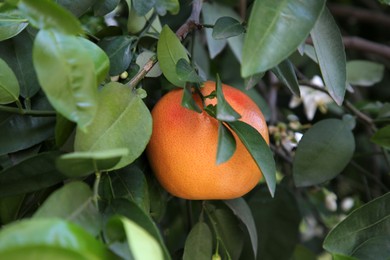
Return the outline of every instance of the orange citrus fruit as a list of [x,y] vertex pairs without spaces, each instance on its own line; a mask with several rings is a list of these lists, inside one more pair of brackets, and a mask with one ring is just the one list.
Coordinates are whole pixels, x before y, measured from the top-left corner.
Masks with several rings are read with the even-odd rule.
[[[199,113],[185,108],[180,105],[183,94],[183,89],[177,89],[169,92],[160,99],[152,110],[153,124],[153,132],[146,151],[151,166],[158,180],[165,189],[174,196],[186,199],[198,200],[221,199],[232,199],[242,196],[255,187],[263,175],[252,157],[238,137],[234,134],[237,145],[236,150],[231,158],[227,161],[218,165],[216,163],[216,158],[218,139],[218,121],[205,112]],[[240,120],[254,127],[263,137],[269,143],[268,129],[263,114],[251,98],[239,90],[230,86],[222,84],[222,89],[226,100],[241,116]],[[207,81],[201,89],[202,94],[206,96],[216,89],[216,83]],[[193,94],[198,106],[203,107],[199,95]],[[205,104],[216,104],[216,99],[205,98]]]

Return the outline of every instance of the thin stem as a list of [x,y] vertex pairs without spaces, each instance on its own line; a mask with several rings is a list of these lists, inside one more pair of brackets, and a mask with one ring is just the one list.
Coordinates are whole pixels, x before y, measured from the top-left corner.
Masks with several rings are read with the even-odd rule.
[[56,116],[56,112],[55,111],[37,110],[27,110],[22,108],[10,107],[8,106],[0,105],[0,111],[3,111],[12,113],[16,114],[32,116],[41,117],[52,117]]
[[153,67],[157,62],[157,56],[155,55],[153,55],[143,67],[127,84],[131,89],[134,89],[138,84],[146,75]]
[[101,172],[97,171],[95,173],[95,180],[93,188],[93,200],[97,209],[99,208],[98,202],[99,198],[99,188],[101,177]]
[[368,116],[357,109],[352,103],[347,100],[345,100],[344,103],[345,107],[347,108],[354,114],[363,122],[367,124],[371,129],[371,130],[375,131],[377,130],[375,124],[374,126],[374,121]]

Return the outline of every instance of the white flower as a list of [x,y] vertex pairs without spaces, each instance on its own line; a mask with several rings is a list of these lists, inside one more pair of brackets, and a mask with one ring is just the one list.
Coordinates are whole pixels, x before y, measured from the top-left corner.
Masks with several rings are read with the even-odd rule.
[[[313,120],[317,107],[324,114],[327,110],[326,104],[333,102],[329,95],[319,90],[314,89],[310,87],[304,86],[300,86],[301,97],[299,98],[295,96],[291,99],[289,106],[290,108],[294,108],[298,106],[303,102],[303,104],[306,116],[309,120]],[[315,85],[319,87],[323,88],[324,86],[322,79],[318,76],[314,76],[310,82]]]

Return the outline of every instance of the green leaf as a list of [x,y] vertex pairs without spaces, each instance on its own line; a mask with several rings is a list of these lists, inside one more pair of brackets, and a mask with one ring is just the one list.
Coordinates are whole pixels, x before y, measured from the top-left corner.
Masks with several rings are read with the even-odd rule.
[[126,239],[127,241],[127,246],[130,250],[132,256],[136,259],[149,259],[162,260],[164,259],[163,252],[158,242],[144,229],[138,225],[133,221],[124,217],[117,216],[110,219],[107,225],[107,229],[106,233],[110,243],[114,242],[114,241]]
[[266,182],[270,193],[273,197],[275,193],[276,183],[276,172],[275,161],[273,157],[272,153],[265,140],[257,130],[251,126],[243,122],[239,121],[233,122],[227,122],[230,127],[238,136],[248,150],[258,166],[261,170]]
[[189,62],[186,50],[183,46],[180,41],[177,37],[166,24],[161,31],[157,46],[157,55],[160,67],[165,77],[174,85],[179,87],[183,87],[186,82],[180,79],[176,72],[176,65],[180,59],[184,59]]
[[341,120],[335,119],[326,119],[314,124],[303,136],[297,148],[293,163],[293,176],[296,187],[302,187],[319,184],[329,180],[338,175],[345,167],[351,159],[355,149],[355,142],[353,134],[349,126]]
[[[304,246],[299,244],[295,247],[294,253],[291,259],[292,260],[317,260],[317,258],[316,254]],[[337,259],[332,259],[335,260]],[[341,260],[340,258],[339,260]]]
[[21,194],[23,195],[19,195],[2,198],[0,200],[0,222],[3,224],[7,224],[18,219],[18,215],[22,206],[23,202],[25,198],[25,194]]
[[0,57],[6,61],[15,74],[20,86],[20,95],[25,98],[28,99],[32,97],[40,90],[40,86],[38,82],[37,76],[33,66],[32,57],[33,41],[34,37],[25,30],[15,37],[14,36],[11,40],[0,42]]
[[218,123],[218,137],[217,154],[216,163],[219,164],[223,163],[229,160],[233,155],[236,149],[236,142],[234,137],[230,130],[220,121]]
[[60,218],[82,227],[92,235],[97,236],[101,229],[102,222],[101,216],[93,200],[93,193],[88,185],[82,182],[71,182],[52,193],[38,209],[33,216],[34,219],[56,218]]
[[86,13],[95,3],[98,0],[84,0],[80,1],[68,0],[56,0],[57,3],[68,10],[77,17],[79,17]]
[[80,227],[62,220],[56,219],[30,219],[12,223],[0,231],[0,259],[35,259],[38,257],[42,259],[113,259],[113,255],[109,253],[104,244],[94,238]]
[[97,81],[95,71],[95,66],[87,51],[86,53],[83,46],[80,42],[77,37],[63,34],[47,30],[41,30],[36,37],[33,50],[33,61],[35,66],[39,81],[50,102],[56,110],[71,121],[76,122],[80,128],[84,130],[94,117],[97,109]]
[[132,0],[132,2],[134,9],[139,16],[143,16],[147,14],[152,8],[155,5],[156,1],[157,0],[150,0],[146,1],[142,0]]
[[371,86],[381,81],[384,75],[384,65],[375,62],[363,60],[353,60],[347,62],[346,67],[347,78],[347,82],[353,85],[364,86]]
[[19,99],[19,95],[20,89],[18,81],[15,75],[12,70],[4,60],[0,59],[0,104],[6,104],[14,102]]
[[58,147],[59,147],[63,146],[73,133],[76,125],[72,122],[68,120],[60,114],[57,113],[56,117],[55,132],[55,142]]
[[385,148],[390,149],[390,125],[388,125],[386,126],[381,128],[371,137],[371,141]]
[[226,122],[232,122],[236,121],[241,118],[241,115],[236,112],[224,98],[222,84],[219,75],[217,75],[216,88],[217,96],[217,100],[216,117],[218,120]]
[[202,110],[196,102],[193,95],[191,86],[187,85],[183,88],[183,94],[181,102],[181,106],[194,111],[198,113],[202,113]]
[[110,201],[116,198],[124,198],[134,202],[145,212],[149,215],[150,209],[150,201],[148,187],[148,183],[144,174],[141,169],[134,164],[132,164],[124,168],[110,172],[107,174],[102,175],[101,183],[99,191],[100,193],[100,197],[104,200]]
[[63,181],[66,177],[56,170],[55,161],[61,154],[57,152],[49,152],[47,153],[43,153],[29,158],[14,166],[8,168],[0,172],[0,198],[3,197],[21,194],[29,192],[37,191],[41,189],[46,188]]
[[172,15],[175,15],[179,13],[180,9],[180,5],[179,0],[156,0],[156,4],[155,6],[156,10],[159,14],[164,15],[167,9]]
[[[0,113],[0,127],[1,131],[0,138],[0,155],[19,151],[28,148],[41,142],[53,136],[54,134],[54,124],[55,120],[54,117],[40,117],[21,115],[10,113],[4,113]],[[37,110],[45,110],[51,108],[44,96],[38,96],[32,100],[32,109]]]
[[238,199],[228,200],[224,200],[224,202],[233,212],[237,217],[244,225],[249,234],[252,247],[255,258],[257,254],[258,240],[258,235],[257,235],[255,222],[250,208],[246,201],[242,198],[236,198]]
[[132,42],[136,39],[132,36],[116,36],[112,37],[106,38],[99,42],[99,46],[105,51],[108,56],[110,65],[109,73],[111,76],[118,75],[126,70],[129,66],[132,59],[132,54],[130,49]]
[[18,7],[27,18],[32,25],[40,29],[50,29],[66,34],[73,34],[71,35],[83,34],[83,30],[78,20],[70,12],[54,2],[49,0],[42,0],[38,1],[32,0],[19,0]]
[[[106,218],[110,218],[112,216],[119,216],[117,215],[123,216],[129,219],[134,222],[142,228],[158,242],[161,248],[166,259],[170,259],[169,253],[165,245],[165,243],[158,228],[151,218],[148,212],[143,211],[139,206],[137,206],[135,202],[125,199],[113,199],[105,210],[104,214]],[[107,237],[113,237],[109,235],[111,234],[106,234]]]
[[212,35],[214,39],[222,39],[231,37],[239,35],[245,32],[245,29],[240,22],[235,19],[231,17],[221,17],[216,21],[214,26],[213,28]]
[[251,209],[256,226],[256,230],[259,235],[258,257],[262,259],[290,259],[299,240],[299,226],[301,221],[300,210],[293,194],[283,186],[278,186],[274,197],[272,198],[264,185],[261,185],[250,193],[249,192],[247,200],[250,208]]
[[211,213],[212,221],[215,222],[215,230],[217,233],[221,243],[221,245],[224,250],[227,257],[223,259],[238,259],[242,251],[243,247],[243,233],[239,226],[238,220],[232,212],[225,209],[217,209]]
[[80,37],[79,36],[79,40],[82,45],[83,45],[85,53],[89,55],[94,64],[95,72],[97,79],[97,83],[102,83],[100,82],[104,81],[108,74],[110,66],[110,62],[108,57],[104,51],[95,44],[92,42],[84,38]]
[[325,0],[300,2],[292,0],[283,0],[279,1],[267,0],[256,0],[252,9],[248,24],[243,51],[243,58],[241,72],[242,76],[245,78],[254,74],[262,72],[274,67],[293,53],[299,45],[305,40],[323,9],[325,4]]
[[390,255],[390,239],[388,235],[388,231],[390,227],[390,193],[386,193],[386,194],[371,201],[354,211],[330,231],[324,241],[323,247],[328,251],[335,254],[341,254],[354,257],[358,259],[365,259],[369,260],[380,259],[387,259]]
[[181,59],[177,61],[176,66],[176,72],[179,79],[186,82],[199,83],[201,83],[205,81],[200,77],[196,71],[186,59],[181,58]]
[[288,87],[293,94],[299,97],[300,97],[300,91],[298,82],[294,69],[293,64],[287,59],[286,59],[272,69],[272,71],[282,83]]
[[111,82],[103,87],[98,94],[98,109],[97,114],[88,128],[89,132],[86,133],[77,128],[75,140],[75,151],[88,151],[92,152],[99,151],[103,151],[120,148],[125,148],[129,149],[129,154],[121,158],[120,162],[112,169],[117,169],[125,166],[129,164],[139,157],[144,150],[150,138],[152,129],[152,120],[150,112],[140,97],[133,91],[129,88],[119,83]]
[[127,148],[117,148],[119,149],[106,150],[102,151],[84,152],[75,152],[63,155],[59,158],[57,160],[56,164],[58,169],[65,175],[71,177],[81,177],[89,175],[94,172],[103,171],[110,169],[116,166],[122,158],[128,155],[129,151]]
[[343,41],[339,30],[329,10],[325,8],[315,25],[311,33],[316,54],[324,82],[330,95],[339,106],[343,102],[346,89],[346,59]]
[[28,25],[27,20],[22,16],[18,10],[9,10],[6,12],[1,12],[0,15],[0,41],[2,41],[13,37],[20,33]]
[[212,253],[212,244],[213,246],[212,238],[212,234],[210,229],[206,223],[202,222],[198,222],[191,230],[186,240],[184,249],[183,260],[211,259]]
[[95,0],[96,3],[95,4],[93,7],[95,17],[96,16],[103,16],[113,11],[118,5],[120,1],[121,0]]
[[[147,50],[137,56],[136,60],[136,64],[141,68],[145,66],[150,59],[158,60],[157,59],[157,57],[155,53]],[[157,77],[161,76],[162,72],[158,64],[158,63],[144,76],[147,77]]]

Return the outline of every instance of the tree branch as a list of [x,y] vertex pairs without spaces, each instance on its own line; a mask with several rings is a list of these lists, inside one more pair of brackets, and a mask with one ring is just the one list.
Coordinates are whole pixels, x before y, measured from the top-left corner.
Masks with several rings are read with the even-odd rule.
[[[204,26],[199,25],[200,14],[202,7],[203,1],[201,0],[194,0],[192,4],[192,11],[190,16],[187,20],[176,32],[176,34],[180,40],[181,41],[186,37],[188,33],[196,29],[200,29]],[[134,77],[126,84],[131,88],[135,88],[138,84],[155,65],[158,61],[155,55],[148,60],[148,61]]]

